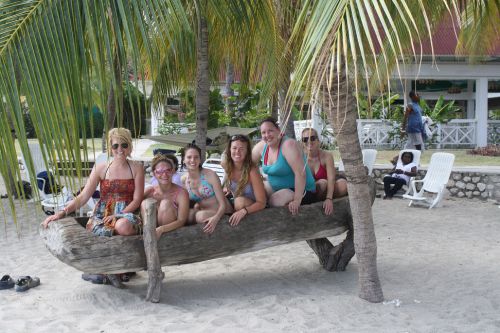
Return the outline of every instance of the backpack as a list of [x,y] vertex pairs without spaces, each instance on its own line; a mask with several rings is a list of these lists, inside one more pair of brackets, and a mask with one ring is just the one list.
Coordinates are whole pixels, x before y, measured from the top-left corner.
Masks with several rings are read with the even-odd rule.
[[[56,194],[60,193],[61,187],[55,182],[55,178],[50,171],[43,171],[37,174],[37,187],[46,194],[53,194],[52,189],[54,189]],[[53,186],[51,189],[51,185]]]
[[[19,185],[20,189],[22,187],[24,194],[24,198],[29,200],[29,199],[33,198],[32,192],[32,188],[30,183],[26,181],[22,180],[24,181],[19,181]],[[13,197],[16,199],[18,199],[22,198],[22,192],[18,195],[17,193],[13,193]]]

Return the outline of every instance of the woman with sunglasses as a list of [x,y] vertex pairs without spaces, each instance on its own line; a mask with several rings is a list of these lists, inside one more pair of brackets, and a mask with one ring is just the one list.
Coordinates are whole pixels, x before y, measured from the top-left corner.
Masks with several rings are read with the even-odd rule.
[[324,200],[323,207],[326,215],[331,215],[333,212],[333,198],[341,197],[347,195],[347,183],[345,177],[336,173],[336,171],[333,156],[330,152],[322,150],[320,147],[320,142],[318,134],[316,130],[312,128],[305,128],[302,132],[302,140],[304,151],[307,157],[307,162],[313,174],[316,185],[316,194],[318,200]]
[[315,183],[311,171],[305,161],[305,157],[299,144],[294,140],[282,136],[280,129],[273,118],[266,118],[261,123],[260,128],[262,139],[253,149],[252,156],[254,163],[260,162],[262,167],[262,172],[267,176],[267,180],[264,184],[268,195],[269,204],[273,207],[288,206],[289,210],[293,215],[297,214],[301,204],[309,204],[315,201]]
[[187,172],[181,177],[184,188],[188,191],[190,201],[194,207],[189,211],[188,222],[193,223],[205,223],[204,232],[208,233],[212,233],[220,219],[224,215],[226,208],[226,201],[219,178],[213,170],[202,168],[201,163],[201,149],[194,144],[189,144],[184,150],[182,160],[185,166]]
[[[129,160],[132,150],[132,139],[130,131],[124,128],[113,128],[108,133],[108,142],[113,160],[109,163],[102,163],[94,166],[84,188],[78,196],[67,204],[63,210],[47,218],[43,223],[46,228],[51,221],[62,218],[78,209],[88,201],[98,186],[100,186],[101,196],[94,209],[93,215],[87,223],[86,228],[95,235],[104,236],[122,235],[124,236],[135,235],[141,232],[142,224],[141,218],[137,213],[143,199],[144,189],[144,169],[142,163]],[[103,283],[103,277],[93,274],[84,274],[82,277],[95,283]],[[107,279],[116,287],[123,288],[118,275],[106,275]]]
[[229,223],[233,226],[238,225],[241,220],[247,215],[264,209],[266,204],[266,194],[262,178],[257,167],[253,162],[251,156],[251,144],[249,138],[244,135],[235,135],[229,140],[224,153],[226,157],[223,164],[226,175],[224,182],[224,187],[230,191],[234,199],[234,212],[229,219]]
[[[156,233],[158,240],[162,234],[184,226],[187,220],[189,212],[189,197],[186,190],[173,182],[173,176],[176,172],[177,166],[168,155],[158,154],[153,158],[152,165],[152,171],[157,181],[157,185],[152,186],[145,190],[144,198],[154,198],[157,202],[157,224]],[[143,202],[143,209],[145,208]]]

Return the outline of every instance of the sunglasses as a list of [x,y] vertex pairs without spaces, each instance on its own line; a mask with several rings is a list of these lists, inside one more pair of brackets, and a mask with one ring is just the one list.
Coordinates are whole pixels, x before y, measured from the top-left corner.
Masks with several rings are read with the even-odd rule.
[[309,136],[311,137],[306,137],[302,138],[302,142],[304,143],[308,143],[310,139],[311,142],[313,142],[317,140],[317,136]]
[[154,172],[156,175],[171,174],[173,173],[173,169],[156,169]]
[[235,141],[244,141],[244,142],[248,141],[248,138],[244,135],[239,134],[237,135],[233,135],[230,140],[232,141],[230,142]]
[[111,146],[113,150],[116,150],[121,146],[122,149],[126,149],[130,146],[129,145],[128,143],[122,143],[120,144],[116,143]]

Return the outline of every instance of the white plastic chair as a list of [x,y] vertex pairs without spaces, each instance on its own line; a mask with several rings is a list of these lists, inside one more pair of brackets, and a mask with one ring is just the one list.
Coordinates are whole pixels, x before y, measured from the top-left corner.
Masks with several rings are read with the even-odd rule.
[[47,169],[44,162],[41,146],[37,143],[28,143],[28,146],[33,164],[35,174],[30,176],[30,170],[24,156],[21,158],[25,167],[24,169],[29,181],[34,180],[36,181],[31,186],[38,191],[38,196],[41,202],[42,208],[44,212],[51,211],[55,211],[63,209],[65,204],[72,198],[71,192],[64,186],[60,194],[47,194],[37,186],[38,181],[42,181],[42,188],[45,188],[45,179],[36,177],[41,171],[52,171]]
[[[412,187],[413,195],[403,195],[403,198],[411,200],[408,206],[412,206],[413,201],[421,201],[429,204],[429,210],[435,206],[440,202],[442,198],[451,173],[455,157],[455,154],[445,153],[434,153],[431,157],[429,167],[425,176],[422,180],[413,180],[410,185]],[[422,183],[421,190],[417,192],[415,185],[418,181]],[[425,196],[430,193],[432,197]]]
[[205,168],[215,171],[221,182],[222,183],[224,179],[225,175],[225,171],[221,164],[222,163],[222,159],[218,158],[209,158],[203,163],[202,167]]
[[368,169],[368,175],[371,176],[376,159],[377,154],[377,150],[373,149],[363,149],[362,152],[363,159],[363,163]]

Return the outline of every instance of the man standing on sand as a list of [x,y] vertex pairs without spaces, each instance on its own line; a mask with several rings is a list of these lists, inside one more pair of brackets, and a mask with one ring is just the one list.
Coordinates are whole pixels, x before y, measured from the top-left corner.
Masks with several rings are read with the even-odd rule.
[[411,101],[407,106],[404,116],[403,122],[401,128],[401,135],[408,134],[408,140],[405,148],[410,149],[414,149],[422,151],[424,150],[423,132],[422,110],[419,104],[420,99],[419,95],[412,90],[409,94]]

